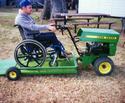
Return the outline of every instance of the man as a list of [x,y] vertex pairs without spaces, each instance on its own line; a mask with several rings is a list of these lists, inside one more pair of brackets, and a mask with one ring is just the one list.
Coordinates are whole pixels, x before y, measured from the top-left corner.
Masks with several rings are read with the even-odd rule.
[[[65,55],[66,54],[61,52],[62,50],[66,51],[65,50],[63,46],[57,38],[53,32],[55,31],[56,30],[54,26],[52,26],[52,24],[45,25],[41,25],[35,24],[35,23],[34,19],[29,15],[32,13],[32,6],[30,1],[28,0],[22,0],[19,4],[20,7],[18,15],[17,15],[15,20],[15,24],[22,26],[24,28],[24,32],[26,39],[34,39],[42,43],[43,43],[43,41],[46,43],[42,44],[46,47],[50,46],[51,44],[56,45],[55,48],[55,49],[59,54],[60,57],[64,57]],[[43,30],[48,30],[53,31],[51,32],[41,33],[39,32]]]

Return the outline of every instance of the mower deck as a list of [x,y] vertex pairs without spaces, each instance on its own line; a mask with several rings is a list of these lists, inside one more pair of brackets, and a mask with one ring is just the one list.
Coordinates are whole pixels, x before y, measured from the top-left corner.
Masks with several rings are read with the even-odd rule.
[[29,74],[33,75],[48,74],[73,74],[77,73],[77,66],[78,68],[77,62],[75,57],[71,57],[69,60],[63,59],[59,59],[58,62],[58,66],[52,66],[54,67],[49,66],[49,61],[51,60],[47,59],[43,65],[44,66],[32,67],[21,67],[18,65],[16,63],[14,59],[10,59],[0,60],[0,75],[5,75],[7,70],[11,67],[15,66],[19,69],[20,69],[22,74]]

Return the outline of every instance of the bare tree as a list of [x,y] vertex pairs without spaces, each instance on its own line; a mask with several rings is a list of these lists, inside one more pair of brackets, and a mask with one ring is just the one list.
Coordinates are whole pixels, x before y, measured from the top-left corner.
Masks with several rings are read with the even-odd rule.
[[42,18],[45,19],[49,19],[55,17],[56,17],[55,13],[67,13],[68,11],[67,7],[66,2],[65,0],[45,0],[44,8]]

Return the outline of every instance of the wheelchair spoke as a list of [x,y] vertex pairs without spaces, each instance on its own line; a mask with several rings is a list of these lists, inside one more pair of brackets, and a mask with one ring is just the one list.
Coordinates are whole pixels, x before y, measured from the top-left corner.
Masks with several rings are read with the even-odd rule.
[[26,65],[28,68],[28,66],[30,62],[29,58]]
[[35,62],[39,65],[40,65],[40,64],[36,58],[33,58]]
[[27,55],[23,55],[21,56],[17,56],[17,58],[24,58],[29,56]]
[[37,57],[37,59],[39,59],[43,60],[44,57],[42,55],[41,57]]
[[35,57],[39,58],[43,57],[43,52],[36,52],[31,54],[33,55],[31,56],[37,56]]
[[23,45],[20,47],[20,51],[23,53],[28,53],[25,45]]

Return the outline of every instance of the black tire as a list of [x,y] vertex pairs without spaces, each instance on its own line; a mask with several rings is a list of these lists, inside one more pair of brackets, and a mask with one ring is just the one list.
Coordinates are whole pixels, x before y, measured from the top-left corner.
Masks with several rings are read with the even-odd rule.
[[113,71],[114,67],[114,63],[113,62],[110,58],[106,57],[99,57],[96,61],[95,59],[94,65],[94,69],[97,75],[101,76],[105,76],[110,75]]
[[39,42],[35,40],[28,39],[23,41],[19,44],[18,44],[16,48],[15,47],[14,57],[18,65],[22,67],[33,67],[42,66],[46,59],[46,50],[43,45]]
[[6,76],[8,79],[9,80],[15,81],[20,79],[21,75],[21,71],[16,67],[11,67],[7,70],[6,75]]
[[58,61],[54,61],[56,62],[53,64],[53,60],[52,59],[49,63],[49,66],[52,67],[57,67],[58,65]]

